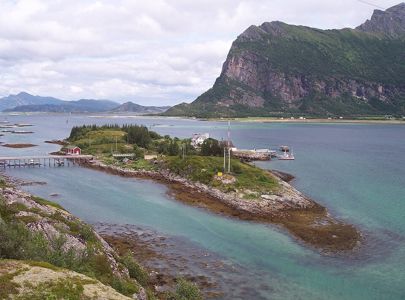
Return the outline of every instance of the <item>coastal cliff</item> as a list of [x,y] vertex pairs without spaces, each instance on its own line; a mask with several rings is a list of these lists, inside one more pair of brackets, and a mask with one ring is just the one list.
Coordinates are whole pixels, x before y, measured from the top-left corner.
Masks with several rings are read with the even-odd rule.
[[405,38],[405,2],[384,11],[376,10],[371,19],[355,29],[323,30],[302,26],[294,26],[279,22],[266,22],[259,26],[250,26],[233,42],[221,72],[213,87],[189,104],[184,103],[171,108],[164,114],[174,116],[217,117],[271,116],[290,114],[301,114],[315,116],[359,116],[364,115],[405,114],[405,62],[404,58]]

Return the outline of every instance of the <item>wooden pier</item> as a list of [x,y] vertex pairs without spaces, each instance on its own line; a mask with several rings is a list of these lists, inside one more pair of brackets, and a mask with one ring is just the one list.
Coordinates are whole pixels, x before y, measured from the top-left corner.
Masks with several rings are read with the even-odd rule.
[[10,157],[12,156],[4,157],[0,157],[0,168],[23,167],[39,167],[43,166],[46,167],[57,166],[59,167],[64,166],[68,166],[78,164],[89,161],[93,159],[93,155],[45,155],[43,156],[28,156]]

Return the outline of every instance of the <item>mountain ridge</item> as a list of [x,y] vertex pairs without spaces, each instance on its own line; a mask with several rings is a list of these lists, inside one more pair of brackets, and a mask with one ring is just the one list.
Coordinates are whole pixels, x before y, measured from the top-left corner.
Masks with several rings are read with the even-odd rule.
[[108,100],[84,99],[69,101],[62,100],[52,97],[34,96],[25,92],[21,92],[15,95],[10,95],[0,99],[0,111],[7,112],[41,112],[64,113],[86,113],[103,112],[107,113],[111,112],[116,113],[123,113],[130,112],[140,114],[155,114],[165,112],[170,106],[144,106],[131,102],[127,102],[123,104]]
[[128,101],[113,109],[109,112],[120,113],[132,112],[140,114],[151,114],[162,113],[169,109],[171,107],[169,106],[144,106]]
[[405,1],[384,11],[380,10],[374,10],[372,17],[364,23],[357,27],[356,29],[364,32],[375,33],[383,34],[394,38],[403,37],[405,36]]
[[39,104],[59,104],[62,100],[52,97],[35,96],[25,92],[21,92],[17,94],[11,94],[8,96],[1,98],[0,99],[0,111],[11,108],[23,105]]
[[[252,25],[239,35],[233,43],[222,68],[221,74],[216,80],[213,87],[198,97],[191,104],[183,103],[172,107],[163,115],[178,116],[209,117],[264,116],[291,114],[300,114],[321,116],[346,115],[362,115],[405,114],[405,39],[401,36],[402,29],[398,24],[405,21],[405,4],[401,3],[383,13],[384,26],[377,27],[379,19],[374,16],[363,24],[374,25],[359,25],[360,29],[323,30],[304,26],[289,25],[280,21],[266,22],[259,26]],[[388,22],[386,15],[394,14],[398,17]]]

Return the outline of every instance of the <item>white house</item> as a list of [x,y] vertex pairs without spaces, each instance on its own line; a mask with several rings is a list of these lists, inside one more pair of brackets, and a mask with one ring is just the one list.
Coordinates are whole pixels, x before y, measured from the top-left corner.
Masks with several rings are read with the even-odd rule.
[[199,133],[195,133],[197,134],[193,134],[191,140],[191,144],[193,147],[197,147],[201,146],[204,141],[209,138],[209,133],[205,133],[201,134]]

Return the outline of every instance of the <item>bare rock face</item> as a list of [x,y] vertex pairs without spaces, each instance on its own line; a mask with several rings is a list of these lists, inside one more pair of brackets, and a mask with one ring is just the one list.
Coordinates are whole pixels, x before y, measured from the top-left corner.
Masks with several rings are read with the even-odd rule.
[[368,20],[363,24],[357,27],[356,29],[362,31],[372,33],[378,33],[390,36],[396,38],[405,36],[405,3],[403,2],[384,11],[380,10],[375,10],[370,20]]

